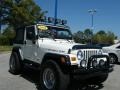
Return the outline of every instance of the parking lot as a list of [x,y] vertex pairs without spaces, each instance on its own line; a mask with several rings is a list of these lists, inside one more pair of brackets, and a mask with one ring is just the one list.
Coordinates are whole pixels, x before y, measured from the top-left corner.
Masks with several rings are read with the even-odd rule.
[[[39,78],[39,72],[31,70],[31,71],[27,69],[24,69],[23,73],[20,75],[13,75],[8,72],[9,59],[10,55],[9,53],[7,54],[0,54],[0,90],[40,90],[39,87],[38,83],[40,82],[38,82]],[[100,85],[82,85],[79,83],[77,83],[77,86],[74,82],[73,84],[69,86],[69,90],[120,90],[120,65],[115,65],[114,70],[112,73],[111,72],[107,81]]]

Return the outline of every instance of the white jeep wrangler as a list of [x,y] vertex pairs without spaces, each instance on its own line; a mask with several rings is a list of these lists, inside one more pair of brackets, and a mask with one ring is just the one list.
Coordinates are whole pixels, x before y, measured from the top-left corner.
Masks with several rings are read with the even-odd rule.
[[67,87],[70,81],[71,77],[73,78],[78,75],[80,80],[85,80],[90,79],[96,83],[100,83],[104,82],[107,78],[108,77],[108,73],[112,71],[114,69],[113,68],[110,64],[108,55],[103,53],[101,48],[99,47],[92,46],[81,44],[75,43],[72,38],[72,35],[68,26],[62,25],[55,25],[49,24],[42,23],[34,25],[28,26],[24,28],[19,28],[16,33],[16,36],[13,49],[11,55],[9,64],[10,68],[10,72],[14,74],[19,74],[23,68],[24,65],[29,65],[37,69],[40,69],[40,90],[65,90]]

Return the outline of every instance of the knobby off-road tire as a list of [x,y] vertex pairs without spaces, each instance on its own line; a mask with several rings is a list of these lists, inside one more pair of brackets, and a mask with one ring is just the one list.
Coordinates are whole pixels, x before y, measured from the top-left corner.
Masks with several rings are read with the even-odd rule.
[[58,64],[54,61],[51,60],[46,62],[42,65],[42,67],[40,75],[40,90],[66,90],[66,89],[68,86],[70,78],[69,75],[64,74],[61,70]]
[[17,53],[16,52],[12,52],[11,57],[10,55],[9,68],[9,72],[15,75],[20,74],[20,73],[22,69],[22,65],[19,57]]

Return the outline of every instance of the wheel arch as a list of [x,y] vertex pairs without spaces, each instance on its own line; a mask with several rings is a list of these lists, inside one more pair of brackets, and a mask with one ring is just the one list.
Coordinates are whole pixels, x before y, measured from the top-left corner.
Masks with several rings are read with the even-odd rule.
[[69,59],[70,61],[69,56],[65,55],[57,54],[50,53],[46,53],[43,58],[41,65],[45,63],[44,62],[48,61],[46,60],[51,60],[56,62],[57,64],[57,66],[58,64],[61,69],[63,73],[68,73],[68,70],[70,63],[69,64],[67,63],[62,63],[61,58],[62,57],[63,57],[67,60],[66,61],[70,62]]
[[21,51],[21,47],[17,46],[15,47],[13,47],[12,52],[16,52],[20,60],[23,60],[23,56]]
[[[40,84],[40,89],[45,90],[66,90],[69,84],[70,79],[70,75],[69,74],[65,74],[62,70],[61,67],[59,67],[58,63],[53,60],[48,60],[50,61],[45,61],[43,65],[43,69],[42,67],[40,75],[40,80],[41,86]],[[56,85],[55,83],[52,89],[46,89],[49,88],[45,86],[48,84],[45,84],[45,80],[46,81],[43,76],[44,75],[45,77],[44,71],[46,74],[45,70],[48,69],[49,67],[49,70],[53,70],[52,71],[55,76],[56,82],[55,80]]]

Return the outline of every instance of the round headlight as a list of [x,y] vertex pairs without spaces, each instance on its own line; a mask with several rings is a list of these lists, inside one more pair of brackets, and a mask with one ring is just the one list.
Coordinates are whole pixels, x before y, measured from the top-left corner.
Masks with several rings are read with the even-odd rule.
[[104,66],[105,65],[105,61],[101,59],[99,62],[100,67],[101,66]]
[[101,49],[98,51],[98,55],[102,55],[103,51]]
[[82,67],[86,67],[87,62],[85,61],[87,60],[82,60],[80,63],[81,68]]
[[92,66],[95,67],[97,66],[97,60],[93,60],[92,62]]
[[83,60],[84,56],[83,57],[83,53],[80,49],[77,53],[77,56],[78,60]]

